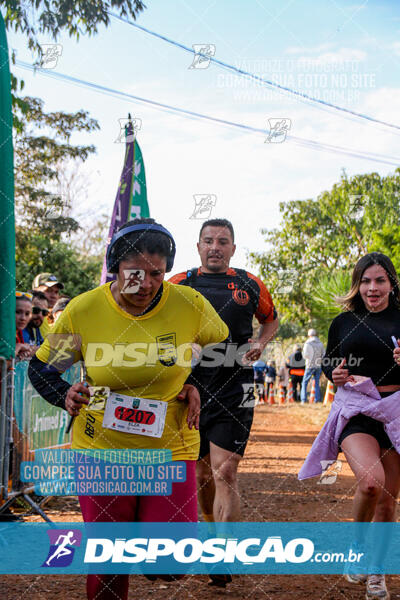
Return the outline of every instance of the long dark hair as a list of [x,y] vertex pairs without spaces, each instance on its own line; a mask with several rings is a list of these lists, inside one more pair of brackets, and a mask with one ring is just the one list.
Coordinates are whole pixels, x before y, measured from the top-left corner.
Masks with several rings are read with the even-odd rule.
[[382,253],[376,252],[372,252],[359,259],[354,268],[352,275],[352,283],[349,292],[343,296],[336,299],[346,310],[353,311],[359,311],[365,308],[365,306],[359,291],[361,280],[365,270],[372,266],[377,265],[381,266],[385,271],[393,288],[389,296],[389,304],[400,309],[400,297],[399,282],[396,270],[390,258]]

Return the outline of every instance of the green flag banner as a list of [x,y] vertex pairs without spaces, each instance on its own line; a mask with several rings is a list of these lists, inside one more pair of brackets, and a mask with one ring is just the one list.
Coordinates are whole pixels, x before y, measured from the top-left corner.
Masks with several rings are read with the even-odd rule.
[[128,220],[136,218],[145,218],[150,216],[149,208],[147,200],[147,193],[145,173],[144,163],[142,153],[139,144],[135,138],[134,151],[134,157],[133,161],[134,165],[134,173],[132,185],[132,192],[130,200],[130,209],[128,213]]
[[15,319],[15,235],[14,202],[13,146],[12,139],[12,119],[11,100],[10,77],[7,40],[4,21],[0,13],[0,301],[0,356],[8,359],[14,355],[16,330]]

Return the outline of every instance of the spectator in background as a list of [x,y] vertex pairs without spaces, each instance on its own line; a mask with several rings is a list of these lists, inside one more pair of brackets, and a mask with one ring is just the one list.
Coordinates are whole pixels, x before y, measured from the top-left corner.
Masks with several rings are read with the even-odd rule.
[[279,379],[279,383],[283,389],[284,393],[284,398],[286,399],[287,388],[289,383],[289,371],[285,363],[283,363],[280,368],[278,374]]
[[[58,280],[56,276],[50,273],[40,273],[34,278],[32,286],[34,291],[40,291],[44,293],[47,299],[49,309],[53,308],[60,296],[60,290],[64,289],[64,285],[60,282]],[[49,314],[43,321],[39,329],[44,339],[50,331],[53,324],[52,314]]]
[[259,359],[252,364],[254,375],[254,380],[255,386],[259,400],[260,401],[265,401],[265,386],[264,388],[265,380],[265,376],[267,372],[267,365],[263,360]]
[[307,400],[307,385],[311,378],[314,377],[315,383],[315,402],[322,402],[319,384],[320,377],[322,372],[321,363],[325,350],[324,346],[317,336],[317,333],[315,329],[309,329],[308,334],[308,338],[303,347],[303,356],[305,359],[305,372],[302,383],[301,392],[301,403],[304,404]]
[[269,398],[269,394],[271,386],[274,387],[275,383],[276,375],[276,370],[275,365],[276,367],[275,361],[272,360],[268,362],[267,367],[266,377],[265,378],[267,386],[267,399]]
[[45,317],[49,314],[48,303],[47,299],[44,293],[39,291],[32,291],[32,318],[22,333],[27,334],[30,344],[35,347],[35,351],[43,343],[43,337],[40,331],[41,326]]
[[16,341],[15,356],[21,360],[25,360],[31,357],[31,347],[29,344],[29,340],[28,336],[24,331],[32,316],[32,294],[23,292],[16,291]]
[[294,399],[296,402],[300,402],[300,391],[305,370],[305,362],[302,353],[302,348],[300,344],[296,344],[294,347],[294,351],[289,357],[287,361],[286,365],[289,370],[289,376],[293,387]]
[[56,303],[53,308],[52,313],[54,321],[55,322],[56,322],[69,302],[72,299],[66,296],[62,296]]

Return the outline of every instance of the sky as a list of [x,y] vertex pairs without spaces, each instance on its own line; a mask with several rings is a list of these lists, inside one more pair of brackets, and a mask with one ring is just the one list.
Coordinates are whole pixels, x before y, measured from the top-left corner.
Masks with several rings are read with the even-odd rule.
[[[196,243],[202,220],[193,217],[196,195],[209,194],[216,200],[209,217],[226,217],[234,223],[237,247],[232,266],[252,269],[246,253],[266,249],[262,230],[280,226],[279,202],[315,198],[339,180],[343,168],[350,175],[373,172],[388,175],[396,166],[299,146],[288,136],[400,158],[399,131],[362,121],[282,93],[211,63],[205,68],[190,68],[193,57],[183,50],[112,18],[109,28],[100,27],[98,35],[74,40],[62,35],[57,41],[62,47],[54,71],[162,103],[265,130],[265,134],[249,132],[153,109],[145,104],[102,94],[14,66],[14,73],[25,80],[25,93],[45,100],[45,110],[73,112],[85,108],[100,124],[99,132],[74,135],[71,142],[96,145],[97,152],[80,168],[88,184],[88,197],[74,209],[81,215],[111,214],[123,163],[124,145],[118,141],[121,121],[130,113],[142,123],[137,136],[144,156],[150,214],[172,232],[178,245],[174,273],[199,264]],[[397,1],[373,0],[356,3],[338,0],[293,0],[278,2],[274,0],[218,0],[199,2],[192,0],[146,0],[147,8],[140,14],[136,23],[187,46],[211,44],[217,59],[280,84],[343,107],[400,126],[398,107],[400,103],[400,6]],[[24,35],[8,33],[9,46],[17,52],[17,60],[33,64],[37,57],[28,50]],[[284,120],[290,127],[287,138],[277,143],[266,142],[270,119]],[[40,36],[40,44],[55,43],[50,37]]]

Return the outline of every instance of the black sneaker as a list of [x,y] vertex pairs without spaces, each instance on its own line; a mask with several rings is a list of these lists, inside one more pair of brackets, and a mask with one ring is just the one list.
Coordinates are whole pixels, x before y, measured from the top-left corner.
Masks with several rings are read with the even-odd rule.
[[209,586],[214,586],[222,588],[225,588],[227,584],[232,582],[232,576],[229,574],[209,574],[210,580],[208,583]]

